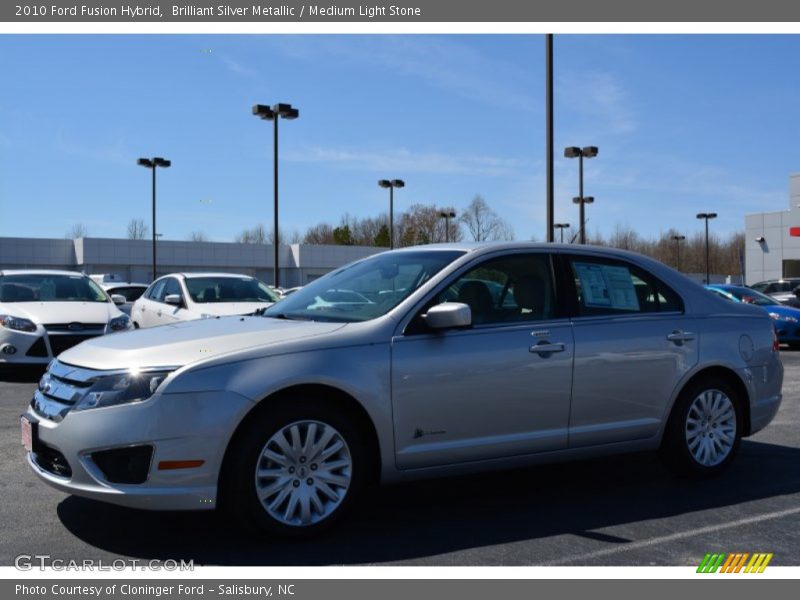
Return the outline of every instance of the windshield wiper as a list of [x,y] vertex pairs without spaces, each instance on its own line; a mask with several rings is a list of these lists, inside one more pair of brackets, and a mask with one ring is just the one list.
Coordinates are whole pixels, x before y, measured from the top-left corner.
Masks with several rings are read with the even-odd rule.
[[296,315],[292,315],[285,313],[279,313],[267,315],[264,315],[264,313],[268,307],[258,309],[252,314],[259,315],[277,319],[286,320],[295,320],[306,321],[311,319]]

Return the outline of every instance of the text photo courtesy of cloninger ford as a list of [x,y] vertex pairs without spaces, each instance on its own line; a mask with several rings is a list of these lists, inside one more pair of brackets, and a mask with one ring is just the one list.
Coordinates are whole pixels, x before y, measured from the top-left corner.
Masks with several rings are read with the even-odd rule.
[[196,567],[365,566],[681,567],[691,577],[765,573],[800,565],[800,163],[797,159],[800,39],[796,34],[397,34],[169,33],[0,34],[0,206],[0,523],[0,564],[17,574],[85,568],[188,574]]

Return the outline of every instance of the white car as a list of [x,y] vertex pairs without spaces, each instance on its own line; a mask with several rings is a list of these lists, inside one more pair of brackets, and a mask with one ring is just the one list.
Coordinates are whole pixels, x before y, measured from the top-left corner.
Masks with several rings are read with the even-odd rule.
[[118,295],[124,297],[125,302],[121,304],[117,304],[120,310],[124,313],[130,315],[134,302],[140,298],[149,287],[147,284],[125,282],[123,281],[110,282],[100,283],[100,285],[105,292],[112,297]]
[[223,316],[252,314],[273,304],[280,299],[278,295],[262,282],[255,278],[244,275],[225,273],[174,273],[162,277],[153,282],[144,294],[134,303],[131,314],[135,328],[144,328],[190,320]]
[[117,308],[116,303],[124,303],[125,299],[121,296],[110,297],[101,287],[84,274],[76,272],[51,270],[2,270],[0,274],[0,364],[45,364],[62,352],[87,339],[108,333],[132,328],[130,319]]

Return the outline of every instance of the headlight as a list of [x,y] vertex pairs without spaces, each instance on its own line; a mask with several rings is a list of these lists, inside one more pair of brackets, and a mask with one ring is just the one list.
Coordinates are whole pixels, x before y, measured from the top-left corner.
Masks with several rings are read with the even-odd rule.
[[798,319],[794,317],[790,316],[781,315],[777,313],[771,312],[770,311],[769,316],[774,320],[781,320],[790,323],[797,323]]
[[118,331],[128,329],[130,326],[130,318],[126,315],[122,315],[112,319],[109,323],[109,328],[113,331]]
[[9,329],[28,332],[35,332],[37,327],[35,323],[27,319],[4,314],[0,314],[0,325]]
[[171,371],[147,372],[132,372],[103,377],[97,380],[72,410],[77,411],[113,406],[144,401],[151,397],[167,377]]

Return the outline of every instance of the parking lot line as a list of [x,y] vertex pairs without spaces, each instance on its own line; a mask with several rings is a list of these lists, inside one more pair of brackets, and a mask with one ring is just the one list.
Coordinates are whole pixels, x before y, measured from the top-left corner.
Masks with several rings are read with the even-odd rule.
[[730,522],[698,528],[665,536],[661,536],[582,554],[550,561],[543,562],[541,566],[556,566],[579,562],[583,564],[587,561],[602,557],[645,548],[705,534],[784,517],[800,513],[800,507],[789,509],[781,510],[745,518]]

